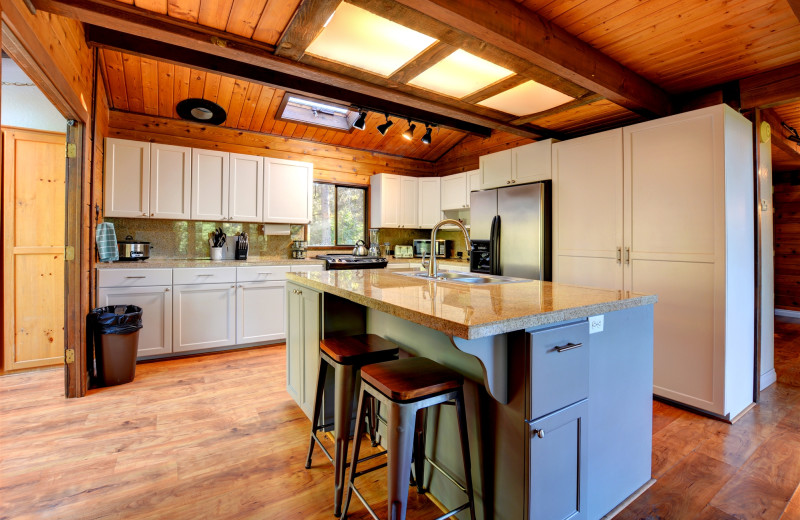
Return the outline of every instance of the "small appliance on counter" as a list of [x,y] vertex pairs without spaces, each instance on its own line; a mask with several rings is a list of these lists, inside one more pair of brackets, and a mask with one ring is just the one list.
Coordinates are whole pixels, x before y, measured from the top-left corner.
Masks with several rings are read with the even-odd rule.
[[291,248],[291,258],[296,259],[306,259],[307,255],[307,241],[303,240],[293,240]]
[[413,251],[413,247],[410,245],[396,245],[394,249],[394,258],[413,258],[414,256]]
[[[431,239],[415,239],[413,242],[413,256],[416,257],[430,257],[431,253]],[[435,255],[438,258],[449,258],[451,250],[453,249],[453,240],[436,240]]]
[[128,261],[145,260],[149,258],[151,246],[150,242],[142,241],[135,241],[131,235],[127,235],[123,241],[118,241],[117,243],[120,261]]

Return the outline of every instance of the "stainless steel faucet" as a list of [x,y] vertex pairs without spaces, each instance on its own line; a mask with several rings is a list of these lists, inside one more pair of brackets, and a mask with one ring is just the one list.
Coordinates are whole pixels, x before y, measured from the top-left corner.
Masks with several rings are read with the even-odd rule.
[[428,278],[434,278],[438,276],[438,270],[436,252],[436,236],[439,228],[445,225],[454,225],[460,228],[464,235],[467,249],[467,257],[472,249],[472,246],[468,231],[460,221],[453,219],[444,219],[438,223],[432,228],[431,237],[431,255],[428,267]]

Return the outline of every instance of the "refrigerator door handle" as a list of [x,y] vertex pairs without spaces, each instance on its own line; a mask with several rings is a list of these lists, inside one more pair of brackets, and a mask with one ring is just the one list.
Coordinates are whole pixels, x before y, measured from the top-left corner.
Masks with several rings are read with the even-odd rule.
[[500,275],[500,240],[501,232],[500,234],[501,221],[500,216],[496,215],[492,220],[491,233],[491,274],[496,275]]

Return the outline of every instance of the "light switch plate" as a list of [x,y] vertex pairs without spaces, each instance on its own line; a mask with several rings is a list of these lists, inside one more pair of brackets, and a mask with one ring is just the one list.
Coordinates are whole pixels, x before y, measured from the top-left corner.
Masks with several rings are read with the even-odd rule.
[[769,210],[769,205],[767,200],[761,200],[761,210],[766,212],[767,211]]
[[604,315],[599,315],[595,316],[589,317],[589,333],[591,334],[595,333],[602,332],[604,328]]

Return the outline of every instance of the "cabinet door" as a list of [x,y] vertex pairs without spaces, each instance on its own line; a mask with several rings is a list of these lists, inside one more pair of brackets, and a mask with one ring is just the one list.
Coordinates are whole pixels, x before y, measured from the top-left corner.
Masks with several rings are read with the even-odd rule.
[[507,185],[511,183],[512,167],[512,154],[511,149],[486,155],[479,157],[480,165],[481,189],[488,189]]
[[174,285],[173,316],[173,351],[178,352],[199,350],[233,345],[236,339],[235,328],[235,284],[223,284]]
[[460,209],[468,207],[468,197],[467,172],[458,174],[446,176],[441,178],[441,209],[445,210]]
[[526,183],[552,179],[551,166],[551,155],[552,139],[547,139],[518,147],[512,149],[513,166],[512,184]]
[[414,228],[418,226],[418,179],[414,177],[410,177],[400,176],[400,226],[406,228]]
[[104,216],[117,217],[142,218],[149,216],[150,202],[150,143],[110,138],[105,138],[104,166],[105,170],[104,197]]
[[554,282],[618,290],[622,290],[623,234],[623,199],[622,130],[613,130],[553,144],[553,218]]
[[401,194],[400,185],[400,176],[385,174],[374,175],[370,180],[371,187],[370,192],[371,218],[370,227],[377,228],[377,227],[394,228],[400,227],[401,221],[400,210],[401,206],[400,199]]
[[153,143],[150,150],[150,217],[157,218],[186,220],[190,218],[191,212],[191,148]]
[[98,289],[98,306],[124,305],[135,305],[143,308],[142,327],[139,334],[138,357],[167,354],[172,352],[172,306],[173,302],[171,286],[151,286],[149,287],[132,287],[102,288]]
[[238,284],[236,294],[236,343],[240,344],[281,340],[285,338],[285,282],[259,282]]
[[528,520],[580,520],[586,518],[587,462],[586,444],[587,440],[587,401],[584,400],[531,423],[529,435],[529,459],[528,463],[529,485]]
[[217,221],[228,220],[229,182],[229,153],[210,150],[192,149],[192,198],[191,219],[198,220]]
[[440,179],[437,177],[433,178],[424,178],[418,179],[418,207],[419,218],[418,227],[430,229],[441,220],[440,197]]
[[298,404],[306,415],[310,418],[313,411],[313,406],[319,362],[319,342],[321,338],[321,318],[320,314],[321,306],[321,297],[320,293],[292,283],[286,283],[287,305],[287,336],[286,340],[287,348],[287,391]]
[[274,223],[308,224],[311,220],[313,179],[313,164],[306,162],[294,161],[279,159],[265,158],[265,168],[264,221]]
[[481,174],[480,170],[472,170],[474,171],[465,172],[467,176],[467,185],[466,204],[466,208],[470,207],[471,192],[476,191],[481,189]]
[[264,173],[263,168],[264,161],[263,157],[231,153],[230,157],[229,212],[230,220],[237,222],[263,222]]

